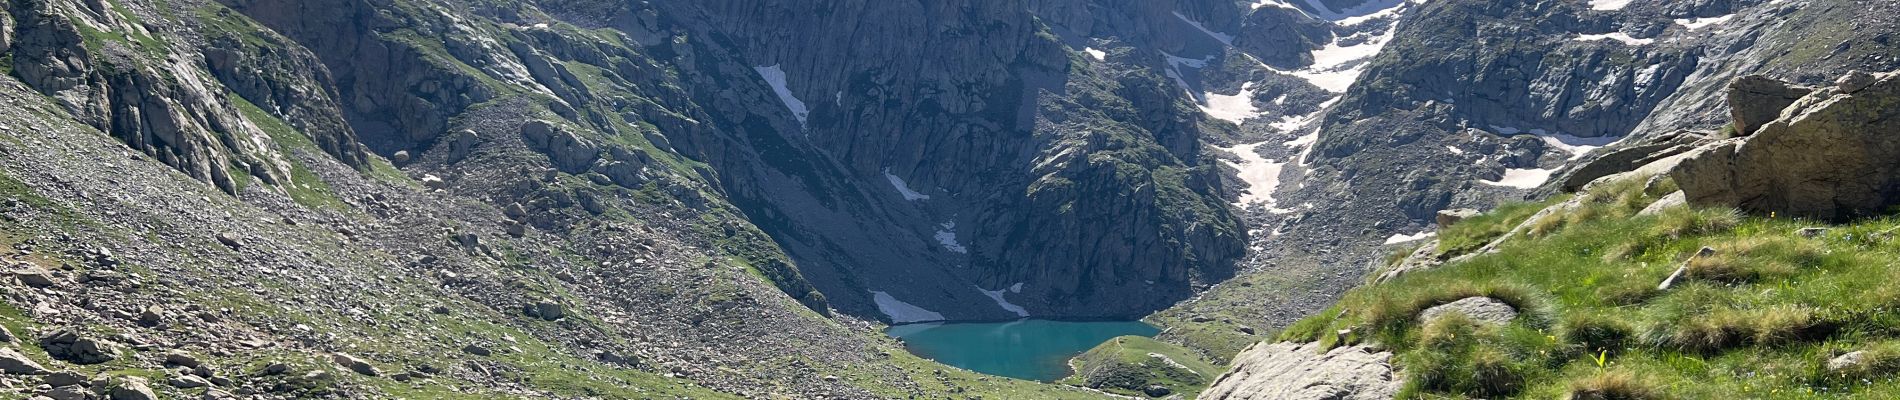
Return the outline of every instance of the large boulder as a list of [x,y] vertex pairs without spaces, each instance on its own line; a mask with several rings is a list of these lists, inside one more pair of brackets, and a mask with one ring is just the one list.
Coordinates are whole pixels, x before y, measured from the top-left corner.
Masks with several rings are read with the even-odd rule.
[[45,368],[36,362],[16,351],[9,348],[0,348],[0,372],[4,372],[10,374],[21,374],[34,375],[43,374],[47,372]]
[[1518,313],[1515,307],[1496,299],[1488,297],[1469,297],[1449,303],[1429,308],[1420,313],[1419,320],[1427,323],[1454,313],[1464,315],[1474,321],[1492,325],[1501,325],[1506,324],[1517,317]]
[[83,365],[98,364],[114,360],[117,356],[117,351],[115,347],[107,343],[83,336],[73,329],[63,329],[41,338],[40,343],[41,347],[53,358]]
[[551,162],[562,171],[570,173],[579,173],[587,171],[600,156],[599,146],[548,121],[542,120],[531,120],[520,126],[520,131],[526,143],[532,148],[549,156]]
[[1272,343],[1261,342],[1250,347],[1235,357],[1232,368],[1218,378],[1199,398],[1205,400],[1331,399],[1344,400],[1385,400],[1393,398],[1402,383],[1394,375],[1390,361],[1392,354],[1360,346],[1341,346],[1320,354],[1318,344]]
[[1731,107],[1731,115],[1734,121],[1737,136],[1748,136],[1765,124],[1778,118],[1782,111],[1799,99],[1811,93],[1813,88],[1799,86],[1758,75],[1749,75],[1737,79],[1730,84],[1727,99]]
[[[1780,117],[1763,125],[1752,136],[1716,142],[1693,151],[1670,174],[1682,189],[1688,203],[1695,205],[1734,207],[1755,213],[1830,220],[1841,220],[1882,212],[1900,202],[1900,124],[1893,123],[1900,120],[1900,71],[1877,75],[1875,81],[1851,95],[1832,88],[1818,90],[1792,104]],[[1737,109],[1754,107],[1760,104],[1734,104]]]

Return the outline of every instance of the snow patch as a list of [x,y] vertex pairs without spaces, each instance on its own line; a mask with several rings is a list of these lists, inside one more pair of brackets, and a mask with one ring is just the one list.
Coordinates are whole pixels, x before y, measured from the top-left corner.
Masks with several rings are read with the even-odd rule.
[[1298,148],[1302,149],[1300,155],[1296,156],[1295,160],[1298,160],[1303,164],[1311,151],[1318,138],[1319,132],[1317,128],[1310,133],[1291,140],[1283,144],[1289,148]]
[[1619,32],[1611,32],[1613,33],[1580,35],[1572,40],[1580,41],[1614,40],[1632,46],[1638,46],[1647,45],[1652,43],[1656,40],[1652,38],[1645,39],[1633,37],[1625,33]]
[[1231,46],[1235,36],[1221,33],[1213,31],[1205,27],[1202,23],[1195,21],[1177,11],[1173,13],[1176,17],[1218,41],[1226,45]]
[[[985,290],[980,287],[976,289],[994,300],[998,306],[1007,311],[1015,313],[1019,317],[1027,317],[1031,315],[1022,307],[1009,302],[1004,297],[1005,290],[994,290],[996,291]],[[1021,284],[1019,283],[1014,287],[1019,289]]]
[[1261,114],[1253,103],[1254,85],[1251,81],[1243,84],[1239,92],[1233,95],[1223,95],[1212,92],[1204,92],[1205,104],[1200,106],[1203,112],[1215,118],[1232,122],[1238,125],[1249,119],[1257,117]]
[[1329,21],[1337,22],[1356,17],[1362,17],[1390,10],[1407,2],[1403,0],[1374,0],[1341,10],[1335,10],[1327,6],[1318,0],[1303,0],[1311,9],[1317,12],[1315,17]]
[[1384,244],[1388,245],[1416,241],[1436,236],[1436,232],[1427,231],[1411,235],[1399,234],[1395,234],[1389,237],[1385,240]]
[[1548,181],[1555,169],[1506,169],[1503,177],[1496,181],[1486,180],[1480,180],[1480,183],[1488,185],[1526,189],[1533,189]]
[[1104,51],[1092,48],[1084,48],[1083,52],[1087,54],[1091,57],[1099,61],[1105,60],[1106,56],[1106,52]]
[[1570,160],[1580,159],[1592,151],[1612,144],[1623,139],[1619,137],[1581,137],[1560,133],[1553,133],[1541,128],[1535,128],[1528,131],[1513,127],[1503,127],[1492,125],[1491,130],[1501,135],[1508,136],[1526,133],[1536,135],[1549,146],[1556,149],[1571,154]]
[[1675,23],[1684,27],[1689,30],[1693,31],[1705,27],[1716,24],[1720,24],[1726,22],[1735,15],[1731,14],[1717,17],[1701,18],[1673,19]]
[[1239,162],[1227,161],[1229,165],[1239,170],[1238,176],[1247,186],[1246,191],[1235,204],[1239,207],[1244,207],[1248,205],[1258,203],[1272,209],[1275,204],[1273,193],[1279,189],[1281,173],[1286,163],[1265,159],[1254,150],[1265,142],[1260,143],[1244,144],[1220,149],[1233,153],[1240,158]]
[[1180,70],[1181,67],[1186,67],[1198,69],[1206,67],[1207,63],[1214,57],[1212,55],[1202,59],[1192,59],[1181,57],[1165,52],[1161,52],[1164,56],[1170,68],[1163,71],[1169,77],[1173,79],[1191,96],[1193,95],[1193,88],[1188,84]]
[[[1318,119],[1327,109],[1340,100],[1343,96],[1330,99],[1318,105],[1318,110],[1306,115],[1292,116],[1283,117],[1281,121],[1270,123],[1270,126],[1278,130],[1288,132],[1294,131],[1309,125]],[[1283,95],[1275,102],[1284,100],[1286,96]]]
[[1630,2],[1630,0],[1589,0],[1590,9],[1603,11],[1620,10],[1626,7]]
[[942,314],[919,307],[897,299],[886,292],[880,291],[870,291],[874,296],[874,301],[880,312],[891,318],[892,322],[900,324],[905,323],[935,321],[940,321],[945,319]]
[[1396,30],[1396,26],[1386,28],[1382,33],[1351,45],[1341,45],[1351,37],[1336,38],[1324,47],[1311,53],[1314,63],[1306,67],[1295,70],[1284,70],[1276,69],[1254,60],[1263,68],[1279,73],[1291,75],[1302,79],[1324,90],[1335,93],[1343,93],[1355,82],[1369,64],[1369,60],[1380,52],[1385,45],[1391,41]]
[[1259,0],[1251,5],[1251,9],[1258,9],[1269,6],[1289,9],[1304,12],[1297,7],[1280,0]]
[[910,201],[923,200],[929,200],[930,196],[915,191],[908,187],[907,183],[901,178],[891,173],[888,168],[883,171],[884,175],[891,184],[905,199]]
[[1539,136],[1548,145],[1571,154],[1570,160],[1578,160],[1590,152],[1617,142],[1622,138],[1616,137],[1580,137],[1558,133],[1547,133],[1539,129],[1530,132]]
[[940,229],[935,233],[935,237],[944,248],[950,251],[958,253],[968,253],[968,249],[959,242],[956,235],[954,222],[947,222],[939,225]]
[[805,103],[795,96],[788,86],[786,74],[779,65],[754,67],[762,78],[767,81],[780,99],[793,114],[803,128],[809,114],[809,110]]

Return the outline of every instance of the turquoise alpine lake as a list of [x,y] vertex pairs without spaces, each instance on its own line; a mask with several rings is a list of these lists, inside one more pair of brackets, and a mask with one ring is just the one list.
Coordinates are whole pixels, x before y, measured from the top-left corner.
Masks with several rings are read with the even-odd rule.
[[1159,328],[1137,321],[1080,322],[1027,319],[1009,322],[971,323],[929,323],[902,325],[889,328],[886,333],[901,340],[911,353],[946,364],[986,374],[1047,382],[1064,378],[1072,373],[1067,360],[1110,339],[1121,336],[1137,336],[1152,337],[1160,332]]

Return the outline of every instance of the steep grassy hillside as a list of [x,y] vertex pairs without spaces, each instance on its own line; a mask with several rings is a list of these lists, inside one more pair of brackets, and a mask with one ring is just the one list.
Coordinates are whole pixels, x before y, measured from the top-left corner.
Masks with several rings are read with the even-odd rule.
[[[1639,212],[1675,186],[1667,180],[1632,179],[1599,185],[1569,199],[1552,200],[1551,212],[1532,215],[1537,206],[1519,205],[1445,229],[1438,248],[1454,261],[1433,269],[1409,272],[1390,281],[1354,289],[1338,304],[1285,330],[1281,340],[1322,342],[1322,348],[1373,343],[1397,354],[1394,361],[1406,380],[1400,398],[1712,398],[1722,396],[1761,398],[1890,398],[1900,395],[1893,373],[1900,372],[1900,290],[1889,283],[1899,278],[1900,219],[1882,218],[1832,225],[1775,216],[1746,216],[1731,210],[1677,206],[1650,213]],[[1506,325],[1486,325],[1458,315],[1421,322],[1422,310],[1476,295],[1504,301],[1521,313]],[[1495,252],[1457,258],[1504,233],[1524,220],[1520,234],[1501,242]],[[1658,286],[1680,268],[1681,276],[1667,289]]]

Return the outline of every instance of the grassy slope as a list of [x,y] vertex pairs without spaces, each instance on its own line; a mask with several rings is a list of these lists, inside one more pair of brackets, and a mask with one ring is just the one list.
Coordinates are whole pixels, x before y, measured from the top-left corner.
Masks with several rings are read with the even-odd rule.
[[[1151,386],[1164,386],[1186,398],[1194,398],[1225,369],[1206,361],[1192,350],[1146,337],[1124,336],[1105,342],[1070,361],[1079,373],[1061,382],[1070,384],[1096,387],[1112,393],[1134,396],[1144,396],[1142,389]],[[1156,354],[1165,356],[1167,360],[1152,356]]]
[[[1403,277],[1386,284],[1355,289],[1337,305],[1282,332],[1282,339],[1342,344],[1330,333],[1349,328],[1354,331],[1342,341],[1380,343],[1395,352],[1408,380],[1403,397],[1560,398],[1572,393],[1621,393],[1644,397],[1708,398],[1727,395],[1775,398],[1900,397],[1892,372],[1900,371],[1900,316],[1891,311],[1900,304],[1900,289],[1887,283],[1900,278],[1900,242],[1893,239],[1900,219],[1887,218],[1836,225],[1766,216],[1743,216],[1731,210],[1678,207],[1654,216],[1634,215],[1664,190],[1646,190],[1635,180],[1592,189],[1578,208],[1532,221],[1529,235],[1510,239],[1499,252]],[[1481,327],[1461,318],[1447,318],[1422,327],[1414,315],[1425,308],[1474,295],[1488,295],[1512,304],[1527,313],[1505,327]],[[1472,226],[1447,230],[1444,249],[1468,249],[1501,231],[1493,226]],[[1684,279],[1668,290],[1657,290],[1659,283],[1704,245],[1717,250],[1716,256],[1691,262]],[[1530,215],[1521,206],[1468,224],[1507,226]],[[1841,370],[1828,370],[1827,361],[1838,354],[1866,350],[1866,362]],[[1804,239],[1796,230],[1809,227],[1831,227],[1825,235]]]

